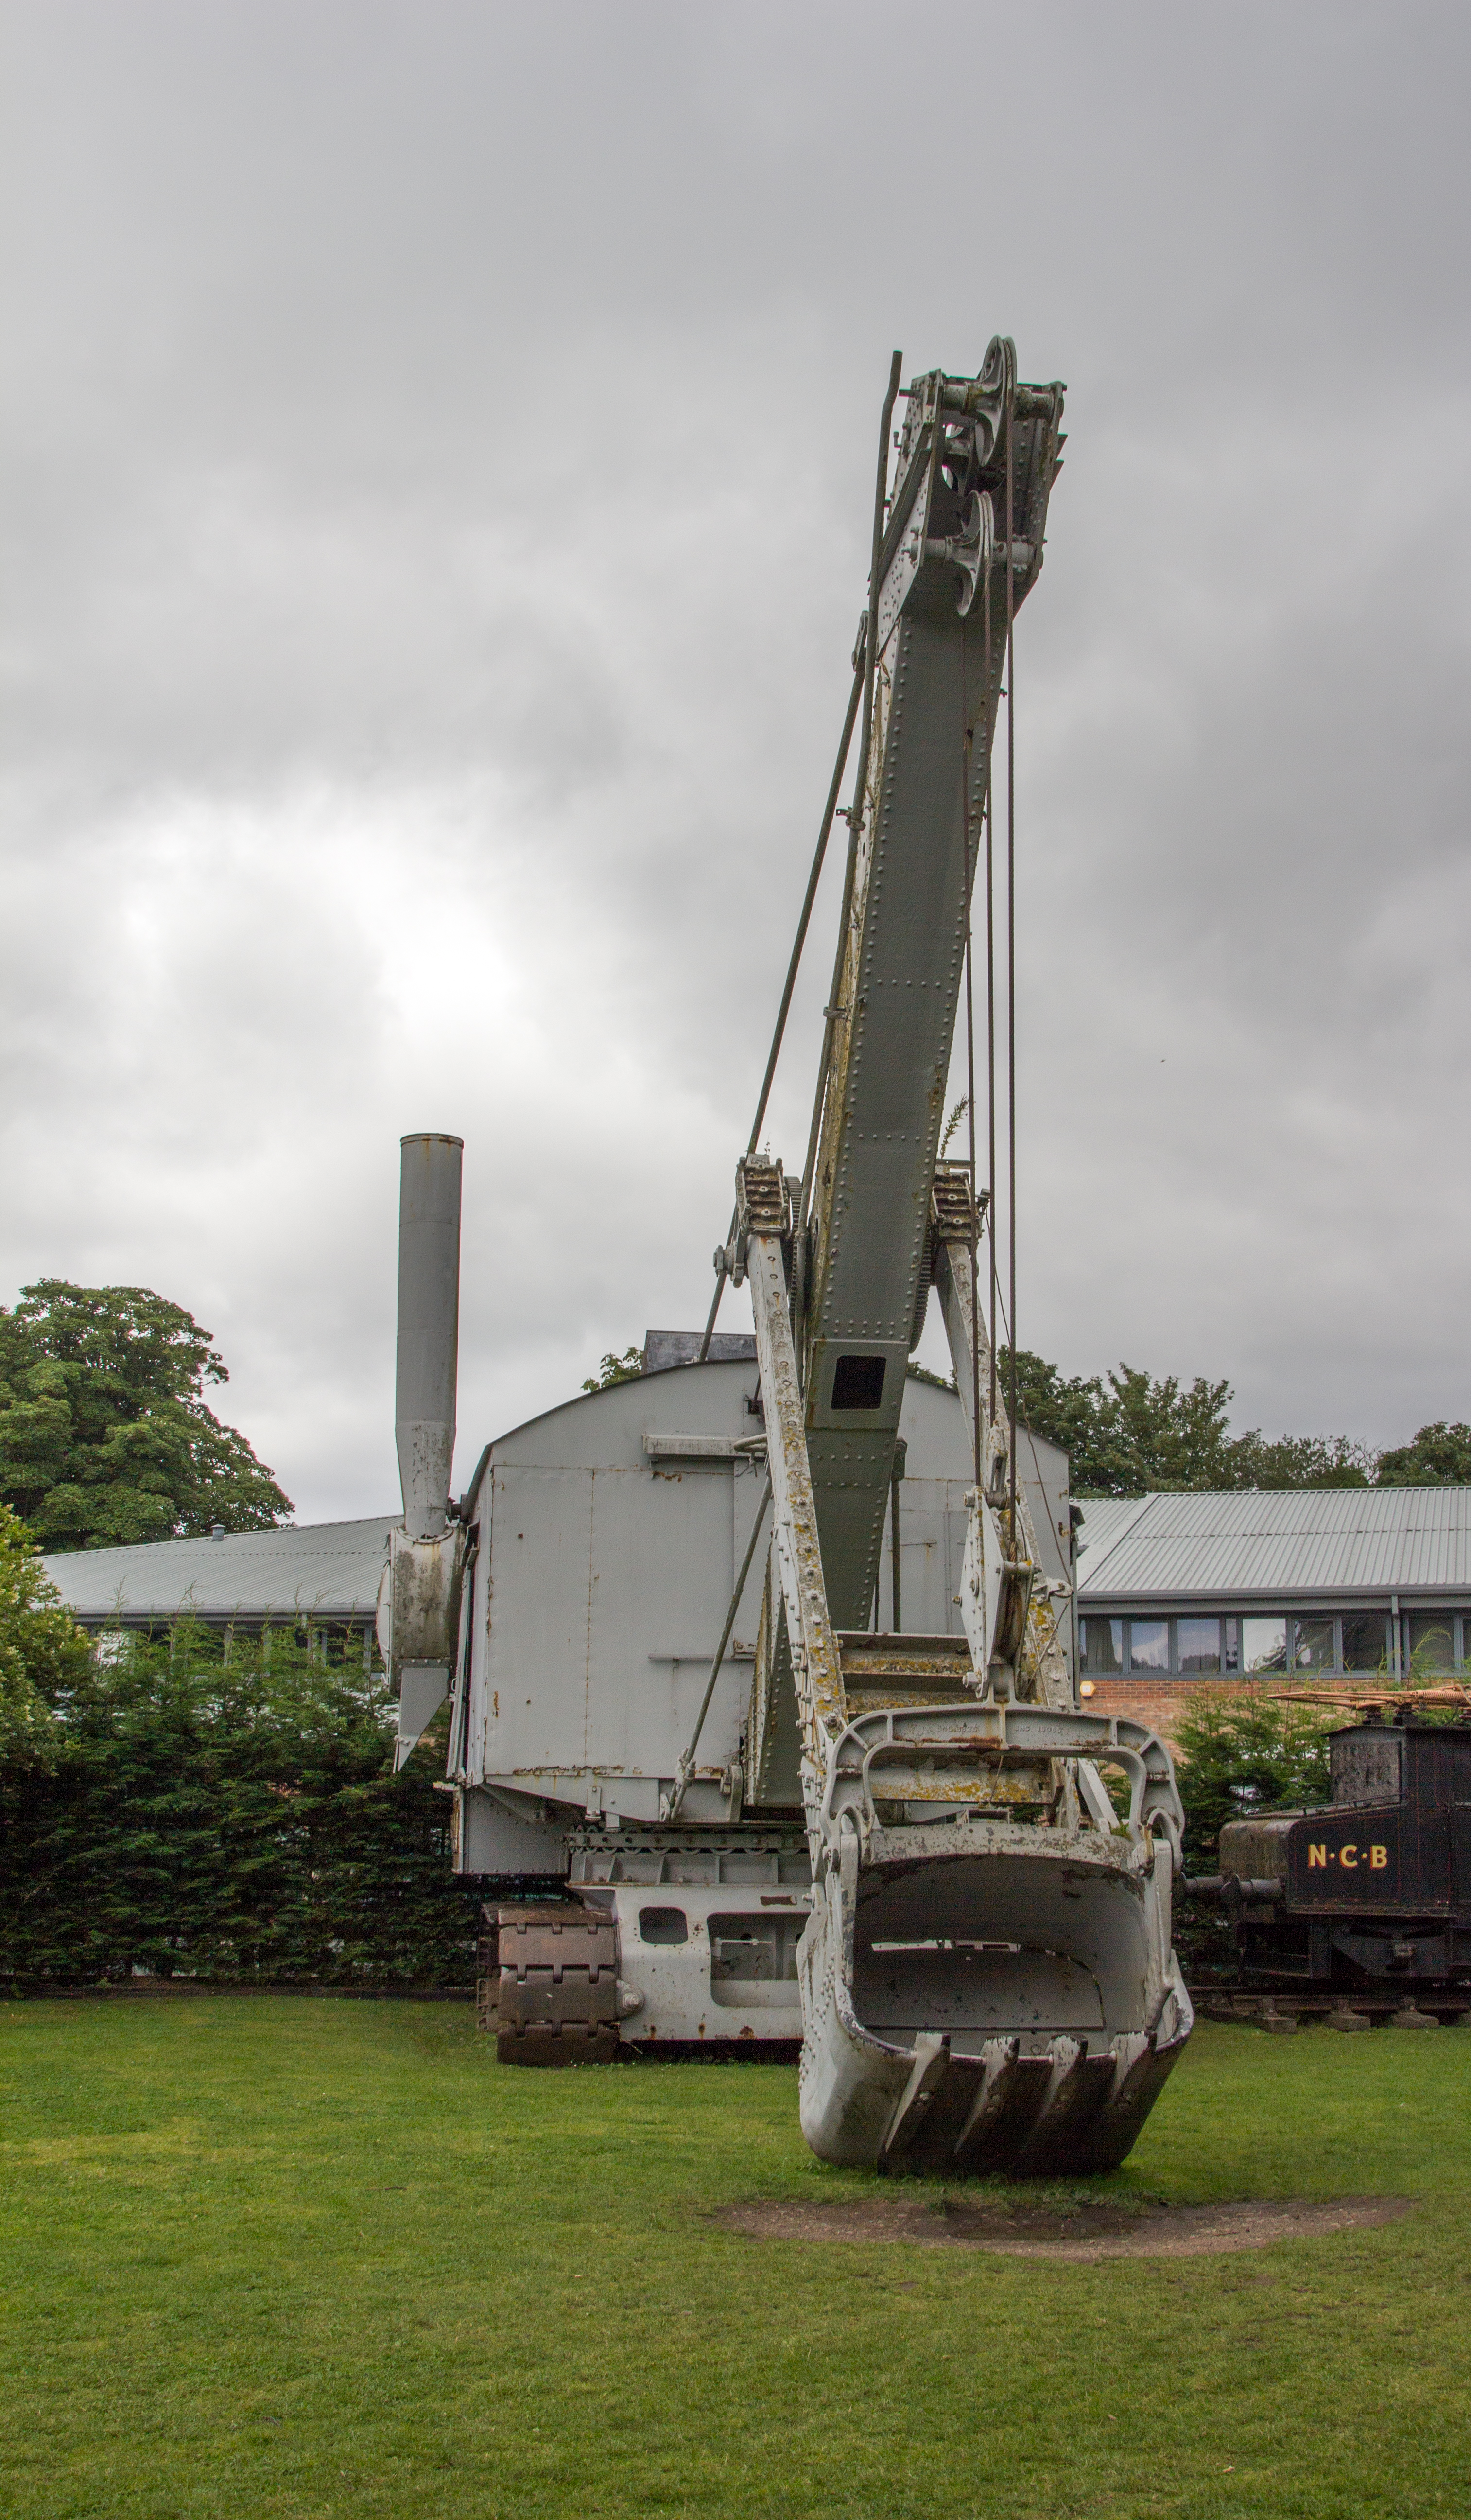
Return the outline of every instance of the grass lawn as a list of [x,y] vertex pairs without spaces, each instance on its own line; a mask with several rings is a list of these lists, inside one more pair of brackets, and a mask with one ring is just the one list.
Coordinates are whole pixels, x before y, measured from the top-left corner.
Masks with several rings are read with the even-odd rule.
[[839,2196],[867,2183],[813,2162],[797,2134],[794,2072],[771,2067],[633,2064],[543,2075],[498,2069],[465,2007],[252,1998],[0,2005],[0,2509],[8,2520],[286,2520],[656,2512],[868,2520],[1079,2515],[1385,2515],[1471,2512],[1471,2031],[1266,2034],[1203,2024],[1115,2188],[1193,2203],[1224,2197],[1411,2193],[1423,2203],[1401,2224],[1226,2257],[1077,2266],[906,2246],[756,2242],[708,2224],[708,2209],[735,2198]]

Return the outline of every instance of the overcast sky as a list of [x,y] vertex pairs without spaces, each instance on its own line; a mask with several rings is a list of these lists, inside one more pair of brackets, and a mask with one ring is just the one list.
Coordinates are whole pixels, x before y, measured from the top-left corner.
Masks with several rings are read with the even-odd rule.
[[[1017,634],[1022,1338],[1075,1372],[1129,1362],[1234,1381],[1236,1423],[1401,1440],[1428,1417],[1469,1417],[1471,948],[1467,680],[1471,581],[1471,18],[1462,6],[780,5],[36,0],[0,7],[0,251],[5,445],[0,1301],[41,1275],[156,1286],[213,1329],[233,1375],[219,1399],[310,1519],[393,1506],[392,1362],[398,1135],[429,1126],[467,1140],[459,1478],[488,1436],[569,1394],[604,1349],[703,1318],[843,708],[864,580],[876,417],[889,358],[973,372],[996,331],[1014,335],[1023,378],[1067,380],[1069,441],[1042,581]],[[836,901],[826,892],[771,1122],[773,1148],[800,1161]]]

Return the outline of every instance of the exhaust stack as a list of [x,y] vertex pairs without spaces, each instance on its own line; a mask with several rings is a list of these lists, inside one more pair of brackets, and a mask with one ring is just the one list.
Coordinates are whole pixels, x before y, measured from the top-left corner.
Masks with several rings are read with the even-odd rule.
[[456,1427],[460,1232],[463,1140],[436,1132],[404,1137],[401,1157],[395,1430],[404,1510],[403,1528],[392,1532],[379,1598],[377,1626],[380,1647],[399,1691],[399,1723],[395,1766],[401,1766],[450,1692],[458,1649],[465,1533],[449,1512],[449,1490]]
[[441,1133],[406,1135],[401,1142],[395,1431],[407,1537],[412,1540],[434,1538],[445,1529],[456,1426],[460,1235],[463,1140]]

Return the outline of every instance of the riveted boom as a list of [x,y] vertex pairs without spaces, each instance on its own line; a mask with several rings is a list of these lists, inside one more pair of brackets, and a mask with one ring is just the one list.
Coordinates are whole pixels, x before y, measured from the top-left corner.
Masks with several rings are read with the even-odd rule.
[[[931,1196],[962,973],[964,940],[1005,654],[1007,611],[1023,603],[1041,574],[1048,497],[1058,466],[1063,386],[1017,386],[1012,343],[996,338],[976,379],[931,373],[912,384],[874,590],[874,702],[855,843],[851,906],[832,1018],[805,1280],[811,1290],[801,1335],[808,1444],[832,1614],[838,1627],[862,1627],[872,1598],[907,1360],[922,1325],[921,1286],[927,1284]],[[1012,528],[1009,569],[1004,538],[1008,479]]]

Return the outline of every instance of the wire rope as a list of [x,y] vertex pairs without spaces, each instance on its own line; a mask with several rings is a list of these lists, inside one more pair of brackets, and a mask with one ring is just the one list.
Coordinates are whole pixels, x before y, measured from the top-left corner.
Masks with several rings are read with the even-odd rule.
[[967,723],[964,749],[965,912],[964,969],[965,979],[966,1052],[970,1213],[969,1252],[971,1271],[971,1372],[973,1474],[977,1488],[983,1483],[983,1462],[979,1383],[979,1280],[978,1267],[979,1228],[977,1195],[973,941],[973,878],[979,852],[979,832],[972,850],[972,784],[973,733]]
[[[833,773],[780,1006],[765,1074],[746,1151],[754,1153],[766,1112],[805,942],[824,864],[867,670],[867,641],[856,652],[853,684]],[[697,1362],[706,1361],[727,1274],[722,1270],[718,1275]],[[734,1233],[736,1220],[734,1211],[730,1233]]]
[[816,1158],[829,1074],[834,1030],[840,1010],[840,997],[869,774],[878,645],[877,584],[889,464],[889,433],[902,372],[902,352],[892,353],[890,375],[881,415],[871,532],[863,726],[853,802],[847,812],[849,842],[835,954],[807,1148],[796,1206],[797,1227],[805,1225],[813,1192]]
[[[849,836],[839,932],[837,972],[826,1010],[817,1099],[808,1154],[797,1203],[797,1225],[804,1221],[815,1146],[825,1093],[845,938],[852,898],[871,720],[876,648],[876,573],[882,536],[888,463],[888,436],[902,370],[902,352],[892,353],[889,382],[882,409],[870,555],[868,607],[861,654],[855,651],[854,679],[842,739],[780,1008],[756,1114],[746,1150],[754,1153],[765,1115],[830,832],[860,698],[863,702],[864,724],[854,806],[848,811]],[[696,1361],[706,1362],[728,1273],[723,1268],[718,1275]],[[738,1218],[734,1211],[728,1242]]]
[[[994,745],[989,716],[984,808],[986,894],[988,1128],[988,1196],[990,1412],[994,1423],[999,1401],[996,1355],[997,1294],[996,1220],[997,1210],[997,1116],[995,897],[993,788],[992,774]],[[992,648],[991,572],[987,570],[983,594],[984,649],[988,713],[995,671]]]
[[1014,373],[1008,375],[1005,484],[1005,558],[1006,620],[1005,631],[1007,806],[1006,873],[1007,1036],[1008,1288],[1009,1342],[1008,1412],[1011,1428],[1009,1450],[1009,1501],[1012,1543],[1015,1547],[1017,1493],[1017,1447],[1015,1439],[1017,1405],[1016,1290],[1017,1253],[1016,1195],[1016,1091],[1014,641],[1014,463],[1016,404]]

